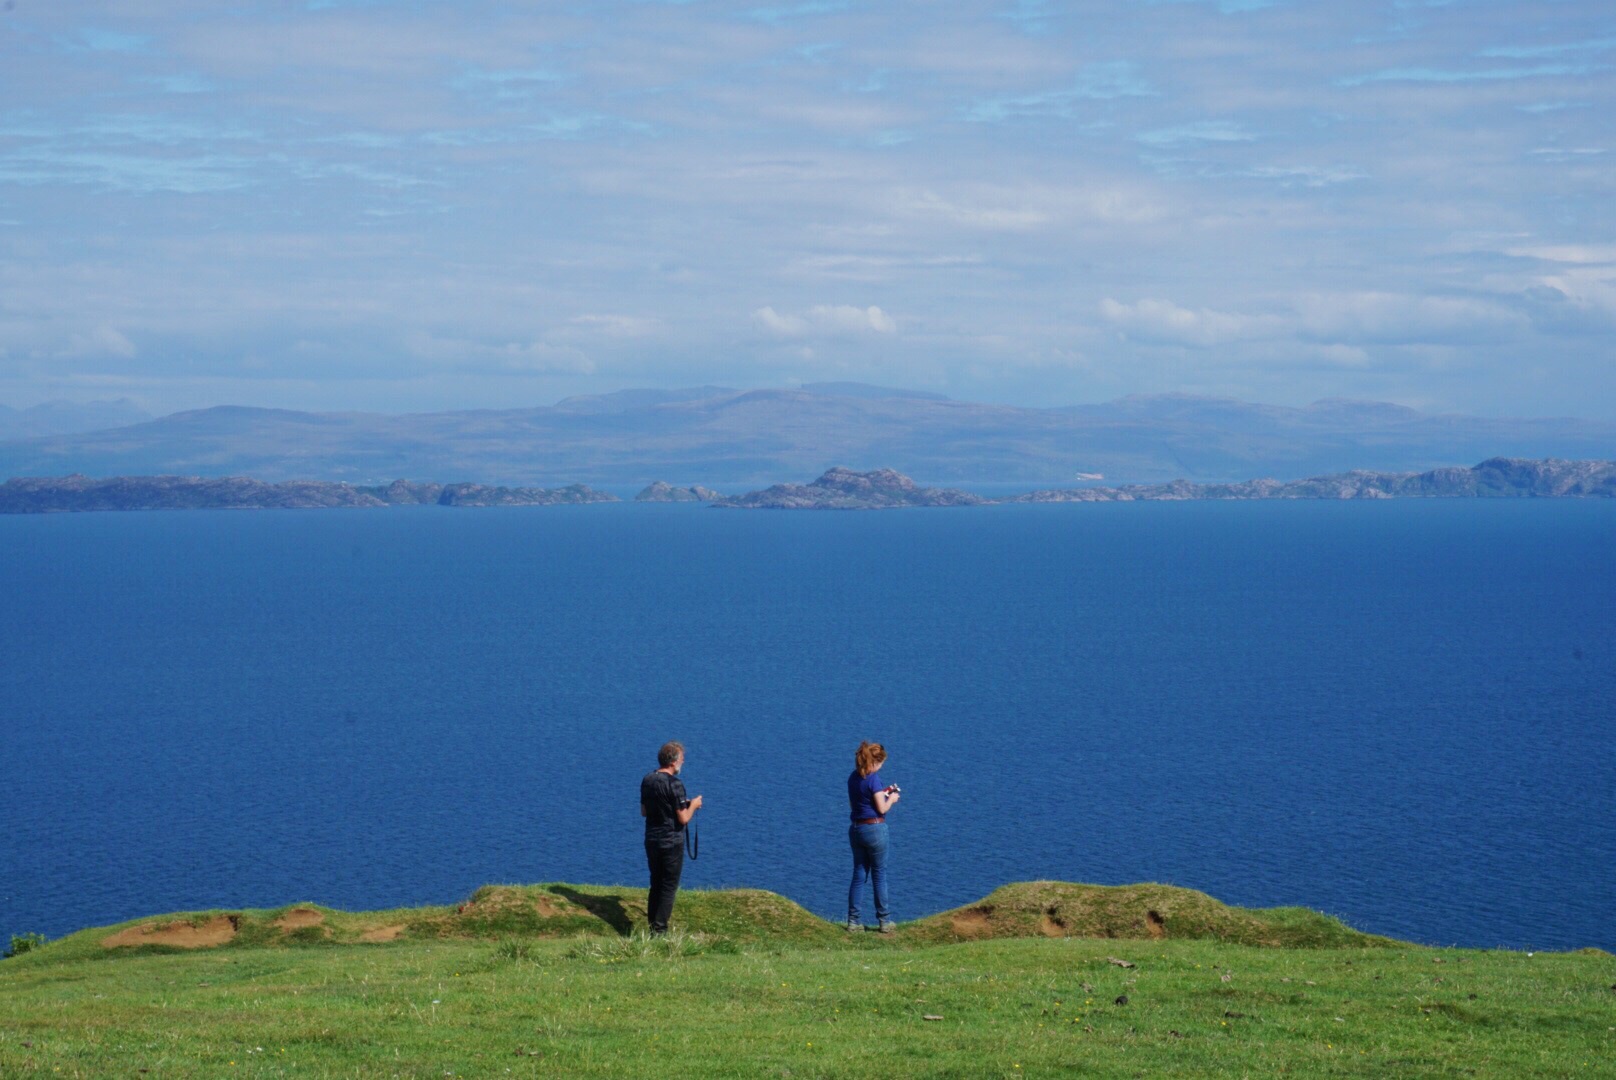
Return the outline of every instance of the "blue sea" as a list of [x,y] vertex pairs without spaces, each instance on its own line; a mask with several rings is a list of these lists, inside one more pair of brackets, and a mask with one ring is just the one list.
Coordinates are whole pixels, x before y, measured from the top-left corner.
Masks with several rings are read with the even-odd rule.
[[637,785],[665,739],[687,744],[686,786],[706,799],[686,886],[773,889],[832,919],[843,915],[849,869],[844,781],[860,739],[884,741],[905,798],[891,819],[893,900],[900,919],[966,904],[1016,879],[1174,883],[1244,906],[1308,905],[1370,931],[1426,943],[1553,949],[1616,945],[1616,505],[1607,501],[1435,501],[1063,504],[861,513],[740,512],[678,506],[129,513],[0,518],[0,931],[54,935],[153,913],[312,901],[353,910],[459,901],[485,882],[643,883]]

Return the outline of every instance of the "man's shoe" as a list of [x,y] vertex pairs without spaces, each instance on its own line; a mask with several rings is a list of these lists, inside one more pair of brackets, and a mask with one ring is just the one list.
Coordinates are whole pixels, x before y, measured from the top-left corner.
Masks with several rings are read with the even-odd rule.
[[883,934],[891,934],[896,933],[897,925],[894,921],[888,920],[882,920],[879,924],[879,932]]
[[849,932],[862,932],[864,928],[861,923],[856,920],[849,919],[845,925],[845,929]]

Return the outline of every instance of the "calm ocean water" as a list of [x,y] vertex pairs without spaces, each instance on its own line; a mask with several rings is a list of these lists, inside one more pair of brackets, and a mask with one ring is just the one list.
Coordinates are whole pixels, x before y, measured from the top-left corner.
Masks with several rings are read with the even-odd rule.
[[531,509],[144,513],[0,518],[0,934],[65,931],[173,910],[318,901],[351,910],[455,901],[488,882],[643,882],[636,786],[665,738],[688,745],[687,786],[708,798],[688,885],[774,889],[831,918],[841,914],[848,864],[844,778],[860,738],[884,740],[906,797],[893,818],[894,904],[904,919],[967,903],[1009,880],[1169,881],[1242,905],[1306,904],[1368,930],[1431,943],[1532,948],[1616,947],[1616,505],[1603,502],[1406,501],[1035,506],[867,513],[754,513],[637,505]]

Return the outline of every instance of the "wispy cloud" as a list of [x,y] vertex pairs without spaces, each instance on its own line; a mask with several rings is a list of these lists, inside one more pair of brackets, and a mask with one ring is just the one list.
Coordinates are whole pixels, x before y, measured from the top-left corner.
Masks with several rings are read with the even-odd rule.
[[1207,348],[1235,341],[1276,335],[1282,331],[1282,321],[1271,316],[1249,316],[1204,308],[1190,309],[1164,299],[1148,298],[1129,303],[1107,298],[1100,302],[1099,313],[1109,323],[1137,341]]
[[1137,141],[1150,146],[1169,147],[1202,143],[1233,143],[1254,141],[1257,136],[1239,124],[1227,121],[1200,121],[1141,133],[1135,137]]
[[1520,111],[1532,114],[1543,114],[1563,111],[1571,109],[1591,108],[1592,103],[1587,101],[1577,102],[1555,101],[1526,104],[1518,106]]
[[178,158],[162,158],[110,152],[72,151],[26,148],[0,153],[0,182],[37,186],[54,184],[85,185],[132,193],[171,192],[193,194],[239,190],[255,185],[255,160],[239,156],[212,154]]
[[1015,5],[1008,10],[997,12],[995,17],[1013,25],[1023,33],[1031,36],[1040,37],[1052,32],[1059,14],[1052,6],[1049,0],[1016,0]]
[[954,222],[975,228],[1018,231],[1039,227],[1049,222],[1049,213],[1041,208],[1025,205],[1006,205],[989,202],[961,202],[943,197],[932,191],[905,193],[901,200],[902,209],[906,212],[945,218]]
[[1375,83],[1398,82],[1429,83],[1458,83],[1519,80],[1558,77],[1576,77],[1590,75],[1607,70],[1602,65],[1546,64],[1527,67],[1460,70],[1417,67],[1389,69],[1338,79],[1337,86],[1352,87]]
[[888,281],[909,277],[918,272],[930,271],[947,272],[982,266],[983,258],[974,255],[885,255],[843,253],[806,255],[793,260],[789,267],[791,271],[806,277],[859,281]]
[[141,81],[153,86],[165,93],[174,94],[201,94],[215,91],[215,84],[208,80],[194,75],[167,75],[159,76],[143,77]]
[[1357,168],[1341,166],[1285,165],[1262,165],[1239,171],[1231,174],[1261,180],[1276,181],[1286,184],[1298,184],[1306,187],[1317,188],[1367,179],[1369,174]]
[[964,110],[964,119],[974,122],[997,122],[1026,117],[1049,117],[1069,119],[1079,116],[1081,103],[1114,101],[1119,99],[1152,97],[1156,93],[1145,79],[1138,75],[1133,65],[1127,62],[1107,62],[1086,66],[1071,85],[1027,94],[983,99],[975,102]]
[[468,147],[526,143],[541,141],[576,141],[611,133],[647,133],[651,128],[645,123],[597,113],[583,113],[570,115],[554,115],[543,121],[522,123],[517,125],[496,125],[429,132],[421,136],[421,142],[428,145]]
[[146,49],[151,40],[148,36],[87,26],[71,36],[57,38],[58,45],[63,51],[99,53],[139,53]]
[[1209,348],[1245,341],[1296,339],[1328,345],[1360,347],[1472,343],[1523,329],[1523,319],[1500,302],[1466,297],[1412,296],[1373,291],[1349,293],[1303,294],[1281,311],[1253,314],[1182,306],[1166,299],[1148,298],[1129,303],[1107,298],[1100,303],[1100,316],[1133,339],[1146,343]]
[[771,25],[777,25],[797,20],[844,12],[850,9],[852,5],[848,0],[808,0],[808,2],[776,6],[751,8],[744,13],[748,19]]
[[1146,4],[1152,6],[1185,5],[1197,4],[1214,7],[1222,14],[1239,14],[1284,6],[1289,0],[1141,0]]
[[770,334],[781,338],[798,338],[812,336],[836,336],[870,334],[895,334],[898,326],[893,318],[877,306],[860,307],[851,305],[817,305],[797,314],[782,314],[770,305],[756,309],[751,315],[755,323]]
[[585,313],[570,318],[570,325],[584,332],[616,338],[645,338],[655,333],[661,324],[661,320],[634,315]]
[[135,345],[125,334],[110,326],[103,325],[71,333],[65,347],[59,351],[58,355],[69,358],[111,358],[127,360],[135,358],[139,351]]
[[1601,37],[1581,41],[1555,44],[1502,46],[1483,49],[1476,55],[1493,58],[1530,59],[1542,57],[1564,55],[1570,53],[1608,51],[1616,49],[1616,37]]
[[542,340],[494,342],[444,336],[425,332],[416,332],[406,336],[404,344],[410,355],[453,370],[486,375],[522,376],[553,374],[590,374],[596,369],[588,354],[573,346]]
[[455,89],[473,98],[496,104],[505,104],[530,101],[564,81],[565,77],[562,73],[546,68],[491,70],[471,69],[454,78],[450,83]]

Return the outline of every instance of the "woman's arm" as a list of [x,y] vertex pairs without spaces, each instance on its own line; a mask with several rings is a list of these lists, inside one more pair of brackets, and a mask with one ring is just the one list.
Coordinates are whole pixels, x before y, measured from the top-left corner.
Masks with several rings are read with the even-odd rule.
[[898,792],[890,790],[882,790],[873,793],[872,800],[878,812],[884,817],[901,797]]

